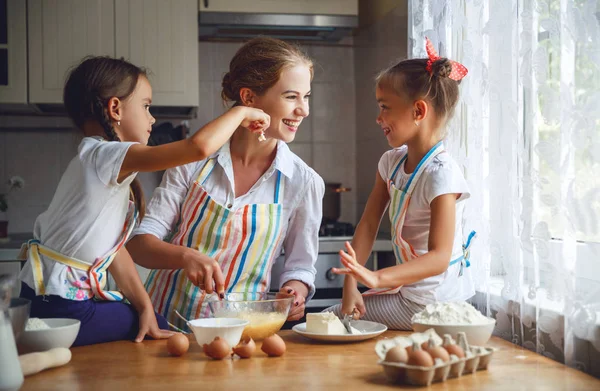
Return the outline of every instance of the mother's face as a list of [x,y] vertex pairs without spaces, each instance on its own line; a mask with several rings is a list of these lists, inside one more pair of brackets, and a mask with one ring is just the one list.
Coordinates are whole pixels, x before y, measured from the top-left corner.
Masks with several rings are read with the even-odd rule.
[[283,70],[277,83],[268,90],[261,96],[257,96],[255,99],[254,107],[261,109],[271,116],[270,127],[266,130],[265,135],[270,138],[280,139],[287,143],[293,141],[300,125],[303,119],[309,115],[309,100],[311,85],[311,75],[309,67],[305,65],[297,65]]

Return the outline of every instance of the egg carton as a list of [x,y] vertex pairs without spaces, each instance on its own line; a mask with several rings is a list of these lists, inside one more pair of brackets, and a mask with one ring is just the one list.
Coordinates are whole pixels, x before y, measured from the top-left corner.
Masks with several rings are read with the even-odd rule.
[[376,347],[376,352],[380,358],[378,364],[383,366],[384,373],[389,380],[396,383],[404,383],[417,386],[428,386],[436,382],[443,382],[448,379],[460,377],[465,374],[472,374],[479,370],[487,370],[495,349],[490,347],[472,346],[466,346],[466,357],[460,359],[455,355],[450,355],[450,361],[444,362],[437,358],[434,365],[429,367],[409,365],[404,363],[390,362],[385,362],[385,354],[390,347],[401,346],[405,347],[410,346],[410,341],[421,343],[425,341],[425,334],[431,335],[432,331],[439,340],[439,337],[432,329],[424,333],[415,333],[408,337],[397,337],[393,339],[379,341]]

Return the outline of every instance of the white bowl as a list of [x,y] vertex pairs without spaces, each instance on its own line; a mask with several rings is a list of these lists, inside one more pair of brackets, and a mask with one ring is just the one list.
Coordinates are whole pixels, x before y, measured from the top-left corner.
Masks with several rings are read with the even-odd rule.
[[61,318],[43,318],[42,320],[50,327],[49,329],[29,330],[24,330],[18,342],[19,353],[22,354],[32,352],[37,352],[46,351],[50,349],[59,347],[70,348],[74,342],[78,334],[80,327],[80,321],[75,319]]
[[491,336],[495,326],[496,320],[488,317],[488,322],[483,324],[471,325],[449,325],[429,324],[417,322],[412,323],[413,330],[416,332],[424,332],[432,328],[442,339],[444,334],[450,334],[455,341],[457,340],[457,334],[460,332],[465,332],[469,345],[478,346],[483,346],[487,343]]
[[192,330],[197,341],[200,346],[211,343],[217,336],[226,340],[230,347],[236,346],[240,341],[243,330],[249,323],[250,321],[236,318],[205,318],[203,319],[197,319],[189,321],[188,325]]

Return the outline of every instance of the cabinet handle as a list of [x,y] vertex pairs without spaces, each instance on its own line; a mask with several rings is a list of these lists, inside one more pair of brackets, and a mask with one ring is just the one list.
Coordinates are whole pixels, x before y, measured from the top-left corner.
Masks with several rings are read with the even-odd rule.
[[329,268],[326,273],[326,279],[330,281],[331,281],[335,280],[338,276],[337,274],[333,273],[332,269],[334,268]]
[[209,0],[204,0],[204,4],[205,8],[208,8],[209,6]]

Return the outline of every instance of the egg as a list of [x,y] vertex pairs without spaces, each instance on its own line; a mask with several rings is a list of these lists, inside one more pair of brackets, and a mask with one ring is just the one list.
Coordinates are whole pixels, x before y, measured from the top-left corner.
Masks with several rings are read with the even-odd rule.
[[227,341],[217,336],[210,344],[203,344],[203,350],[206,355],[214,359],[220,360],[230,355],[231,353],[231,349]]
[[405,348],[401,346],[395,346],[387,351],[385,357],[385,362],[402,363],[407,363],[408,359],[408,354]]
[[250,358],[254,352],[256,348],[256,347],[255,343],[253,339],[249,337],[247,337],[247,338],[240,342],[237,346],[233,348],[233,352],[242,358]]
[[412,347],[412,351],[409,356],[408,365],[420,366],[425,367],[429,367],[434,365],[434,361],[429,353],[421,349],[421,346],[415,342]]
[[465,357],[465,353],[464,351],[459,345],[455,344],[451,337],[451,336],[446,334],[444,337],[443,348],[447,351],[449,355],[454,355],[458,357],[459,358],[463,358]]
[[437,358],[441,359],[444,362],[448,362],[450,359],[448,351],[441,346],[436,344],[433,339],[430,339],[425,349],[424,350],[428,352],[434,360]]
[[281,356],[285,353],[286,349],[285,343],[281,337],[276,334],[274,334],[264,339],[261,348],[262,351],[268,355],[273,357],[277,356]]
[[180,333],[176,333],[167,340],[167,350],[170,355],[175,356],[181,356],[187,352],[189,348],[189,339],[184,335]]

